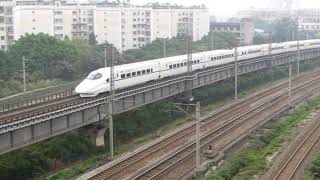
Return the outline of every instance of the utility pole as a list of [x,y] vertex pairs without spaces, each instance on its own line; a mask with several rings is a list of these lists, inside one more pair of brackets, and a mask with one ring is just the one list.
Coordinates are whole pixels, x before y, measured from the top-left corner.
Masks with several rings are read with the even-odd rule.
[[196,103],[196,120],[195,118],[196,122],[196,168],[198,172],[200,169],[200,103],[198,100]]
[[288,98],[288,105],[290,109],[291,106],[291,93],[292,79],[292,65],[290,61],[289,66],[289,83]]
[[268,39],[269,43],[268,41],[269,45],[268,51],[269,61],[269,69],[271,70],[272,61],[271,63],[272,60],[271,55],[272,49],[271,34],[272,36],[271,32],[268,33],[269,39],[268,37],[269,41]]
[[114,56],[113,47],[111,44],[110,49],[111,60],[110,71],[110,98],[108,106],[109,108],[109,112],[108,116],[109,122],[109,127],[110,145],[110,155],[113,160],[114,155],[113,138],[113,113],[114,99],[115,95],[114,80]]
[[22,58],[23,73],[23,89],[25,93],[26,91],[26,71],[25,68],[26,70],[25,63],[26,60],[24,55]]
[[[190,77],[192,74],[192,44],[191,40],[192,41],[190,36],[188,34],[187,53],[188,53],[187,56],[187,68],[188,76]],[[189,101],[193,101],[192,92],[192,84],[191,80],[188,79],[187,81],[186,88],[186,94]]]
[[104,66],[106,69],[107,65],[107,40],[104,45],[104,51],[105,55],[104,58]]
[[[195,137],[196,149],[195,147],[196,153],[196,171],[199,171],[200,169],[200,161],[201,163],[200,154],[200,141],[201,135],[200,130],[200,121],[201,117],[200,112],[200,102],[198,101],[197,100],[196,104],[189,104],[173,103],[174,106],[182,112],[193,119],[194,123],[196,127],[196,139]],[[179,106],[179,105],[186,106],[195,106],[195,117],[190,114],[182,108],[180,107]]]
[[213,37],[214,33],[215,32],[211,31],[211,49],[213,52],[214,46],[214,38]]
[[166,38],[164,38],[163,45],[163,51],[164,55],[162,56],[166,57]]
[[299,33],[298,31],[298,35],[297,48],[297,77],[300,73],[300,42]]
[[238,48],[236,44],[235,49],[234,56],[235,60],[234,75],[235,79],[235,83],[234,87],[235,85],[234,89],[235,90],[234,94],[235,92],[234,97],[236,102],[238,99]]

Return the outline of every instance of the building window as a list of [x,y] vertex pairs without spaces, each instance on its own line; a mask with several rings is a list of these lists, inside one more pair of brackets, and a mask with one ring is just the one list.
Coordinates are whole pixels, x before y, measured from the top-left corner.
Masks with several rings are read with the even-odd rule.
[[59,19],[55,19],[54,22],[57,23],[62,23],[62,19],[60,17]]
[[1,40],[5,40],[5,36],[1,36]]
[[57,26],[56,25],[55,30],[62,30],[64,28],[61,26]]
[[55,11],[54,14],[57,15],[61,15],[62,13],[62,11]]
[[73,22],[78,22],[76,21],[78,20],[73,18]]
[[1,45],[1,49],[5,49],[5,45]]
[[76,15],[77,13],[77,11],[72,11],[72,14]]

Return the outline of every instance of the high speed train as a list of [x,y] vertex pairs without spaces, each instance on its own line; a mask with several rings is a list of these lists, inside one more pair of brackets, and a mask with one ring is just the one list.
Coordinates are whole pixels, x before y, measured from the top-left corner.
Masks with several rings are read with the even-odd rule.
[[[181,56],[176,56],[158,59],[144,61],[120,65],[114,67],[114,84],[116,90],[121,89],[155,80],[178,75],[188,72],[187,65],[187,55],[179,55]],[[101,68],[92,72],[76,87],[75,92],[79,94],[82,97],[93,97],[103,92],[108,92],[110,89],[110,67],[105,68]],[[229,63],[235,60],[235,49],[221,49],[223,50],[218,50],[202,52],[192,54],[192,72],[201,69]],[[258,45],[239,47],[238,50],[238,61],[265,56],[269,55],[269,44],[261,44],[263,45]],[[292,42],[276,43],[271,44],[271,54],[278,54],[297,50],[298,42],[296,41],[290,41]],[[306,40],[299,42],[300,50],[312,49],[320,47],[320,40]]]

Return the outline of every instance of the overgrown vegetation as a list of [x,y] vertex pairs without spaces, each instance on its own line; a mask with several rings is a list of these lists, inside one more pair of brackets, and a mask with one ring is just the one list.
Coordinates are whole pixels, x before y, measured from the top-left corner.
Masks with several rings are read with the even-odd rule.
[[320,153],[318,153],[315,158],[311,163],[309,170],[309,175],[306,175],[308,176],[304,179],[320,179]]
[[318,97],[313,100],[309,101],[304,105],[290,113],[280,121],[276,121],[266,126],[267,131],[264,131],[253,138],[249,146],[245,148],[238,154],[228,159],[224,165],[218,168],[215,174],[209,179],[216,180],[245,179],[249,179],[255,175],[260,175],[267,170],[269,164],[268,163],[267,157],[271,155],[276,151],[277,151],[280,145],[288,134],[290,129],[292,129],[309,116],[311,112],[319,108],[320,102],[320,97]]
[[[79,78],[93,70],[103,67],[104,63],[104,51],[97,45],[93,35],[90,35],[89,43],[79,39],[71,39],[67,38],[61,40],[43,33],[37,34],[27,34],[21,38],[9,47],[8,51],[0,51],[0,98],[23,91],[22,82],[22,57],[26,57],[26,74],[28,90],[36,89],[38,87],[44,87],[49,84],[55,84],[67,81],[71,81]],[[141,49],[125,51],[121,56],[117,53],[116,58],[117,64],[127,63],[153,59],[163,57],[163,39],[158,39]],[[186,39],[176,38],[171,39],[166,39],[167,49],[167,56],[186,54]],[[228,47],[235,39],[234,35],[223,33],[215,33],[213,37],[216,43],[213,46],[214,49]],[[193,52],[205,51],[209,49],[209,37],[205,36],[200,41],[194,42]],[[106,61],[110,62],[109,57]]]
[[[96,41],[92,40],[88,44],[80,40],[71,40],[67,38],[64,40],[59,40],[41,33],[36,35],[27,35],[19,40],[5,52],[0,51],[0,97],[21,91],[21,59],[23,54],[28,59],[27,63],[27,78],[30,89],[48,84],[54,84],[75,79],[83,74],[102,66],[103,62],[103,51],[96,45]],[[54,179],[67,179],[86,170],[105,157],[105,150],[97,148],[91,140],[87,129],[83,128],[82,129],[55,137],[50,139],[0,156],[0,179],[25,179],[46,174],[49,171],[61,166],[91,158],[81,165],[62,172],[52,177]],[[182,116],[180,112],[174,112],[172,106],[165,102],[159,102],[142,107],[115,117],[114,127],[115,129],[115,145],[117,150],[120,145],[131,141],[136,138],[155,131],[160,127],[171,122],[175,118]],[[202,104],[208,104],[218,100],[221,100],[233,95],[233,84],[232,80],[227,80],[222,82],[195,90],[194,94],[197,99],[202,101]],[[125,63],[157,58],[163,57],[163,39],[158,39],[141,49],[124,52],[123,56],[117,56],[118,63]],[[287,76],[287,69],[275,67],[272,75],[265,71],[261,71],[241,76],[239,84],[240,92],[244,91],[272,80],[280,79]],[[166,40],[167,50],[167,56],[182,54],[186,53],[186,40],[175,38]],[[218,49],[224,47],[228,47],[234,44],[235,37],[229,34],[219,33],[213,33],[214,40],[213,49]],[[205,36],[203,39],[193,44],[193,51],[195,52],[208,50],[212,45],[209,37]],[[301,68],[305,67],[309,69],[320,65],[319,61],[316,61],[304,66],[301,64]],[[108,138],[108,131],[106,134],[106,141]],[[117,154],[122,152],[116,151]]]
[[81,129],[80,131],[68,133],[27,147],[16,151],[5,154],[0,156],[0,173],[1,179],[25,179],[42,174],[55,167],[62,164],[66,164],[74,162],[79,160],[84,159],[99,152],[95,145],[91,142],[85,129]]

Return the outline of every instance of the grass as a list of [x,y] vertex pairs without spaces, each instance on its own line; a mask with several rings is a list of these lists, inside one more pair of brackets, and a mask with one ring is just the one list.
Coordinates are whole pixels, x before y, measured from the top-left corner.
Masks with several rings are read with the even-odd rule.
[[103,155],[97,155],[81,163],[79,166],[70,168],[63,170],[58,173],[47,178],[45,179],[56,180],[63,180],[71,178],[76,176],[82,173],[83,173],[94,166],[95,165],[100,161],[106,157]]
[[304,179],[306,180],[319,179],[320,179],[320,153],[319,151],[311,162],[309,166],[308,173],[305,177]]
[[240,151],[239,154],[233,156],[226,160],[226,162],[220,167],[217,170],[214,174],[210,176],[210,180],[224,180],[235,179],[240,180],[249,179],[255,175],[258,175],[263,173],[268,169],[269,165],[267,158],[276,152],[279,148],[281,144],[289,133],[289,131],[295,127],[309,116],[311,112],[319,109],[320,103],[320,96],[314,99],[309,101],[284,117],[279,120],[267,125],[267,130],[263,132],[259,133],[252,138],[249,145]]

